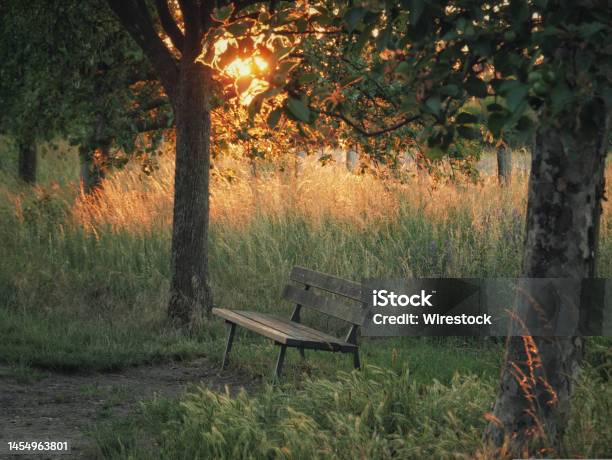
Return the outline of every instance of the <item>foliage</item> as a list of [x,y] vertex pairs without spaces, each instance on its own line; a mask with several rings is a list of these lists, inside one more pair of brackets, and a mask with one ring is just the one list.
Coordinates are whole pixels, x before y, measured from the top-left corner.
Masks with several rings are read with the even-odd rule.
[[[324,125],[330,123],[329,117],[338,118],[366,137],[398,130],[400,140],[416,136],[419,144],[426,143],[429,156],[436,159],[458,139],[477,139],[481,137],[479,126],[482,121],[490,134],[498,139],[510,131],[525,142],[540,122],[550,123],[563,112],[576,110],[585,126],[594,112],[590,107],[595,99],[610,101],[610,49],[600,45],[611,32],[608,4],[604,1],[549,1],[489,3],[476,0],[453,1],[329,2],[316,4],[311,8],[283,6],[272,14],[262,13],[256,22],[249,23],[254,39],[278,45],[270,52],[280,63],[270,79],[270,88],[260,95],[263,100],[283,88],[287,95],[283,102],[287,118],[312,124],[323,114]],[[474,99],[487,101],[485,110],[475,116],[463,108]],[[251,105],[256,112],[261,102],[256,97]],[[233,24],[225,27],[224,34],[232,34]]]
[[9,0],[2,2],[0,36],[0,54],[3,58],[0,80],[0,102],[3,108],[0,124],[0,132],[18,137],[27,136],[33,140],[48,141],[62,137],[93,151],[105,140],[114,140],[123,151],[109,160],[116,166],[124,164],[127,158],[125,154],[144,150],[137,140],[140,132],[169,127],[172,120],[168,117],[167,106],[159,87],[149,76],[150,68],[142,55],[129,38],[112,20],[111,11],[95,2],[35,1],[26,3]]
[[[300,389],[266,387],[260,394],[248,396],[244,393],[232,397],[201,388],[186,395],[179,404],[161,399],[145,404],[140,414],[129,421],[116,421],[95,431],[100,452],[106,458],[146,458],[152,454],[160,458],[387,458],[498,458],[483,445],[480,434],[486,422],[484,416],[494,392],[493,377],[457,374],[448,382],[432,381],[420,383],[409,369],[394,371],[366,366],[362,372],[339,373],[333,381],[322,379],[307,379]],[[561,447],[559,454],[600,456],[609,453],[610,432],[605,428],[611,388],[589,372],[579,383],[575,401],[575,411],[588,413],[589,424],[582,424],[583,417],[574,417],[567,436],[573,441]],[[155,439],[153,452],[141,439]]]

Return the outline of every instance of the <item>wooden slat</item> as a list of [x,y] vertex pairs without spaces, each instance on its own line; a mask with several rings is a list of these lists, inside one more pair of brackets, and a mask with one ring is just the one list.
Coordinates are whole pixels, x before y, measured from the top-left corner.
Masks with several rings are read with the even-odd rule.
[[246,328],[271,339],[279,343],[289,345],[295,346],[301,342],[296,338],[275,329],[266,326],[256,321],[250,319],[240,314],[239,312],[220,308],[213,308],[212,312],[217,316]]
[[265,314],[253,311],[240,311],[241,314],[255,321],[258,321],[282,332],[297,338],[308,339],[319,342],[324,341],[338,342],[339,340],[331,336],[325,339],[321,335],[315,334],[315,331],[305,326],[302,328],[296,327],[297,323],[289,321],[285,322],[280,318],[275,316]]
[[[250,311],[238,311],[236,312],[252,320],[291,336],[293,336],[298,346],[302,348],[332,351],[352,351],[356,348],[354,345],[343,342],[340,339],[324,334],[322,338],[315,330],[293,322],[286,323],[278,317]],[[295,346],[297,345],[289,341],[288,346]]]
[[314,342],[318,342],[328,347],[329,349],[347,351],[357,348],[354,344],[348,343],[338,338],[293,321],[275,316],[249,311],[250,312],[242,311],[240,313],[251,318],[265,323],[279,330],[285,330],[292,335],[303,335],[308,337]]
[[361,326],[363,322],[365,312],[361,305],[347,303],[340,300],[322,296],[315,294],[310,290],[301,289],[295,286],[287,285],[283,292],[283,298],[296,303],[305,307],[310,308],[350,323]]
[[349,298],[358,302],[362,302],[362,288],[361,284],[330,275],[318,272],[299,266],[295,266],[290,275],[290,280],[311,286],[336,294]]
[[288,346],[333,351],[342,351],[346,352],[353,351],[357,346],[344,342],[339,339],[307,327],[303,325],[273,316],[261,313],[249,311],[236,311],[217,308],[213,308],[213,314],[267,337],[277,342]]

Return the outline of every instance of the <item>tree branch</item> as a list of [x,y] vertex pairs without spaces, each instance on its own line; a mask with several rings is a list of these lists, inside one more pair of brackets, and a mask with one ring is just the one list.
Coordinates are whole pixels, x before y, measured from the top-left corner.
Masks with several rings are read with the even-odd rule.
[[166,92],[173,103],[176,101],[178,82],[178,69],[175,60],[170,52],[156,32],[148,10],[146,5],[145,0],[107,0],[108,4],[124,27],[145,53],[155,70]]
[[418,120],[421,116],[417,115],[406,118],[395,124],[373,131],[368,131],[360,126],[345,115],[341,113],[315,109],[311,107],[310,109],[314,112],[320,114],[336,118],[338,118],[365,137],[374,137],[394,131],[403,127],[408,124]]
[[199,35],[200,31],[200,16],[199,18],[200,6],[198,0],[178,0],[179,5],[183,16],[183,20],[185,28],[185,36],[188,41],[190,35]]
[[170,39],[177,50],[182,51],[184,43],[184,35],[176,23],[168,6],[167,0],[156,0],[155,3],[160,22],[163,29]]

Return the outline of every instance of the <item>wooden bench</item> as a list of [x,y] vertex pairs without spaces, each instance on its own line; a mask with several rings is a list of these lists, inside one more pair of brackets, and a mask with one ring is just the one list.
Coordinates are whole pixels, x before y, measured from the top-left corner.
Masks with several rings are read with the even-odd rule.
[[[296,266],[290,274],[290,280],[303,286],[287,285],[282,294],[283,298],[296,304],[291,317],[287,319],[274,315],[252,311],[245,311],[213,308],[213,314],[224,319],[229,327],[227,342],[222,364],[223,369],[227,365],[237,325],[272,339],[280,348],[275,370],[275,377],[280,377],[287,347],[298,348],[301,356],[305,358],[305,349],[320,350],[353,354],[354,368],[361,368],[357,340],[358,328],[362,325],[365,315],[361,302],[361,284]],[[351,325],[344,340],[309,327],[300,323],[300,312],[303,307],[309,308],[344,321]],[[342,297],[340,298],[317,294],[313,288]]]

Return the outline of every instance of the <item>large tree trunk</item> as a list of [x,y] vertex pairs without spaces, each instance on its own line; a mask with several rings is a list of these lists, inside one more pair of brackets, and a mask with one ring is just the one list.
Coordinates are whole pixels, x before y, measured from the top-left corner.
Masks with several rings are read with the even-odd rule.
[[35,144],[32,138],[24,137],[19,140],[18,149],[18,175],[25,183],[33,184],[36,182],[37,162],[37,156]]
[[170,298],[168,309],[169,316],[185,323],[191,321],[200,312],[208,313],[212,305],[211,293],[208,283],[208,249],[209,188],[210,142],[210,119],[209,104],[211,81],[210,71],[200,64],[185,56],[181,61],[179,90],[177,103],[175,108],[176,118],[176,155],[171,280]]
[[[595,259],[597,252],[601,202],[604,192],[604,176],[609,117],[604,102],[599,101],[592,103],[593,123],[580,123],[576,114],[570,114],[540,130],[537,135],[529,186],[526,233],[522,274],[524,278],[571,278],[578,285],[581,279],[595,276]],[[558,448],[567,422],[574,382],[579,370],[584,348],[584,337],[514,337],[509,339],[496,402],[485,436],[498,447],[505,445],[513,456],[543,454],[541,449]],[[565,309],[568,303],[562,303],[532,284],[532,294],[543,303],[544,315],[552,315],[557,308]],[[579,300],[580,291],[576,289],[570,302]]]

